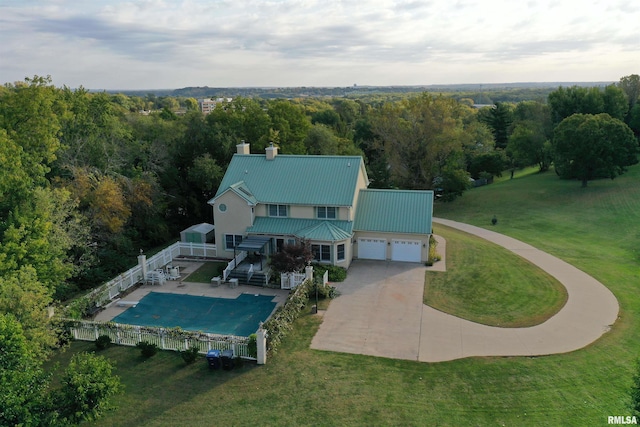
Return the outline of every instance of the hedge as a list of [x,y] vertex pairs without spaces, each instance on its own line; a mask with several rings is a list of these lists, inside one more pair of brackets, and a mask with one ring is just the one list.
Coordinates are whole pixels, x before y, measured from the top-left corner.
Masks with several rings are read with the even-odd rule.
[[264,323],[263,327],[267,332],[267,350],[271,353],[275,353],[278,347],[286,335],[293,327],[293,323],[299,316],[302,310],[305,306],[309,297],[309,291],[313,284],[312,280],[305,280],[302,284],[296,287],[289,295],[284,305],[279,307],[271,318]]

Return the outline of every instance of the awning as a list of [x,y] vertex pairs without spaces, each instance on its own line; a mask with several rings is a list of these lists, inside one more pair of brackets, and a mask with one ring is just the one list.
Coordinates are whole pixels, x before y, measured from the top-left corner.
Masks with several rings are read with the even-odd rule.
[[248,236],[247,238],[243,239],[241,243],[235,247],[236,250],[247,251],[259,251],[270,241],[270,237],[258,236]]

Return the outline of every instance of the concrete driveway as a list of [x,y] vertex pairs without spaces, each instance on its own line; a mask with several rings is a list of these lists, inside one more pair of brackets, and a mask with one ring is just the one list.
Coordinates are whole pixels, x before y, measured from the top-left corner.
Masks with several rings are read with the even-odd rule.
[[420,345],[423,291],[425,272],[425,267],[420,264],[384,261],[354,260],[350,267],[345,281],[336,285],[341,295],[332,301],[324,316],[323,321],[311,344],[311,348],[317,349],[402,359],[418,360]]
[[[607,332],[617,319],[619,307],[616,298],[604,285],[582,271],[559,259],[520,241],[492,231],[435,217],[434,221],[478,236],[508,249],[546,271],[564,285],[568,293],[567,303],[560,311],[542,324],[526,328],[504,328],[482,325],[441,312],[422,304],[425,267],[420,264],[357,260],[352,263],[347,279],[337,287],[343,295],[332,301],[310,346],[315,349],[430,362],[445,361],[477,356],[534,356],[570,352],[587,346]],[[439,244],[438,248],[441,252],[446,246]]]

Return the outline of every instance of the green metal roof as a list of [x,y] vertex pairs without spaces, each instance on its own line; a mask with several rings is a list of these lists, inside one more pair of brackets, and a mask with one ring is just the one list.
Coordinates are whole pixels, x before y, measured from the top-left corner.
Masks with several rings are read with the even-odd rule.
[[229,189],[234,189],[237,193],[245,189],[260,203],[335,206],[351,206],[355,195],[358,175],[361,171],[366,175],[362,157],[356,156],[277,155],[273,160],[267,160],[265,155],[246,155],[234,154],[215,196],[209,203]]
[[244,181],[240,181],[230,186],[229,189],[233,191],[242,198],[248,202],[253,205],[257,204],[257,201],[255,197],[251,192]]
[[433,210],[433,191],[405,190],[389,190],[363,189],[360,190],[353,229],[359,231],[368,231],[425,234],[431,233]]
[[350,239],[352,234],[334,224],[332,221],[321,221],[319,223],[298,231],[296,235],[302,238],[311,240],[336,241]]
[[247,229],[247,234],[263,234],[276,235],[295,236],[311,240],[326,241],[336,241],[349,239],[352,235],[353,222],[340,220],[326,220],[270,217],[256,217],[253,226]]

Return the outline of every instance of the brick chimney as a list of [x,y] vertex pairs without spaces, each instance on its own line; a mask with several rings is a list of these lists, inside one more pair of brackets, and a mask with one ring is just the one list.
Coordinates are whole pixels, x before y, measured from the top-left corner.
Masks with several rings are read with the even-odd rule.
[[236,145],[237,150],[237,154],[250,154],[250,144],[244,142],[246,141],[242,140],[241,143]]
[[277,156],[278,152],[278,147],[274,146],[272,141],[270,144],[270,146],[265,149],[266,155],[266,160],[272,160]]

